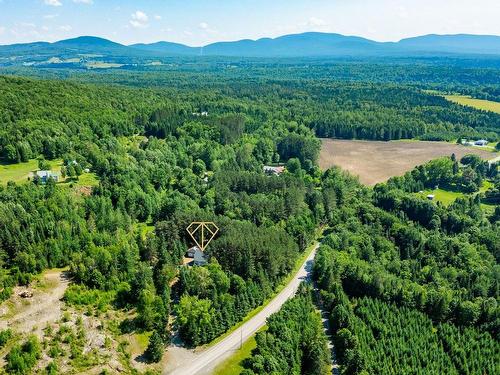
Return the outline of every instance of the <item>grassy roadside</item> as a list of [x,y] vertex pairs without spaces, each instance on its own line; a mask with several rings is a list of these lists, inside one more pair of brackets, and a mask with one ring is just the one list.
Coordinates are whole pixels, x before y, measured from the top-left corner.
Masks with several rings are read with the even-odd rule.
[[[243,371],[242,362],[245,359],[250,357],[253,349],[256,348],[257,344],[255,338],[255,334],[247,340],[247,341],[243,343],[242,347],[234,352],[230,357],[216,367],[213,372],[213,375],[239,375]],[[265,325],[261,330],[265,329]]]
[[294,266],[292,270],[287,277],[282,280],[282,281],[277,287],[272,295],[265,300],[263,304],[248,313],[246,317],[240,322],[227,331],[227,332],[215,339],[211,342],[201,347],[202,349],[206,349],[218,343],[235,331],[252,318],[265,308],[270,301],[278,295],[293,278],[300,268],[305,261],[311,253],[316,245],[318,240],[321,236],[324,230],[324,227],[318,229],[313,242],[301,255],[296,261]]

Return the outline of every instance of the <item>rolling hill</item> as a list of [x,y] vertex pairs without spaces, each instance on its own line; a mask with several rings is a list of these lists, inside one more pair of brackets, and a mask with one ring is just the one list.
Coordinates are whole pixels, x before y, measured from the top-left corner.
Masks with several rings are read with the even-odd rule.
[[418,37],[403,39],[397,44],[404,48],[416,51],[435,52],[461,53],[484,54],[500,54],[500,36],[484,35],[472,35],[468,34],[448,35],[440,35],[432,34]]
[[12,59],[14,57],[21,61],[28,59],[42,59],[48,57],[69,57],[86,54],[100,55],[106,57],[118,57],[145,58],[179,56],[201,56],[262,57],[326,57],[405,56],[462,54],[500,55],[500,36],[459,34],[460,35],[428,35],[404,39],[398,42],[379,42],[360,37],[328,33],[310,32],[306,33],[287,35],[275,38],[250,39],[228,42],[219,42],[200,47],[191,47],[182,44],[162,41],[150,44],[134,44],[128,46],[98,37],[85,36],[59,41],[54,43],[40,42],[0,46],[0,57]]
[[203,48],[203,53],[207,55],[265,57],[326,56],[352,56],[377,54],[391,54],[395,52],[394,45],[390,43],[381,43],[369,40],[364,38],[337,34],[317,33],[310,32],[301,34],[287,35],[273,39],[269,38],[265,38],[257,40],[243,40],[235,42],[221,42],[208,45]]
[[191,47],[178,43],[168,42],[162,41],[157,43],[146,44],[142,43],[129,46],[131,48],[138,50],[144,51],[148,51],[154,53],[164,54],[171,55],[188,55],[192,56],[199,55],[201,48],[199,47]]

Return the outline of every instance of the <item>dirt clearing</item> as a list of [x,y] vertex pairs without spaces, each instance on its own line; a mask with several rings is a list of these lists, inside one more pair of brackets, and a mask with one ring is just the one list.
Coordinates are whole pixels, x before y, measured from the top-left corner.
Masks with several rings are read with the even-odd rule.
[[419,165],[443,156],[449,156],[454,152],[458,159],[467,154],[476,154],[487,160],[495,158],[499,154],[471,147],[442,142],[410,141],[393,141],[389,142],[375,141],[343,140],[323,139],[319,163],[320,167],[324,170],[335,165],[359,177],[362,184],[371,185],[384,181],[393,176],[399,176]]
[[[60,318],[62,301],[61,300],[68,285],[68,280],[65,272],[58,270],[48,270],[42,276],[41,281],[41,285],[35,288],[29,287],[15,287],[11,298],[0,306],[0,329],[11,328],[18,332],[26,333],[33,332],[40,334],[46,324],[54,322]],[[22,292],[32,293],[32,297],[26,298],[21,297]]]

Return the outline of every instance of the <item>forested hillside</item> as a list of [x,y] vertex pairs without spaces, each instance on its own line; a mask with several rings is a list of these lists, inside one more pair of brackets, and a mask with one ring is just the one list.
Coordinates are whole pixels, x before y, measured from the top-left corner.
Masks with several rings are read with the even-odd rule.
[[[422,91],[421,87],[391,83],[355,82],[344,83],[310,79],[256,78],[212,75],[206,82],[206,70],[190,82],[193,73],[163,74],[132,72],[98,76],[96,82],[112,82],[122,86],[0,76],[0,163],[11,175],[24,165],[38,165],[38,169],[60,168],[61,180],[19,177],[16,184],[0,173],[0,300],[10,299],[16,286],[38,282],[42,270],[64,267],[71,282],[64,295],[64,305],[71,313],[100,318],[102,331],[113,337],[101,347],[116,349],[125,371],[134,372],[125,337],[130,334],[145,341],[141,361],[158,362],[175,332],[188,348],[206,344],[223,334],[271,296],[279,284],[286,278],[322,224],[331,227],[316,258],[315,275],[323,304],[330,314],[338,357],[344,373],[374,372],[413,351],[422,351],[418,361],[402,361],[393,371],[412,372],[426,361],[432,370],[449,368],[451,373],[464,373],[458,358],[470,358],[470,373],[481,367],[493,375],[498,354],[499,292],[498,266],[500,235],[498,229],[499,210],[486,213],[482,204],[498,204],[498,168],[473,157],[440,159],[370,190],[337,168],[322,172],[317,165],[321,137],[356,138],[385,140],[407,138],[455,140],[461,138],[498,140],[500,115],[463,107]],[[247,372],[317,373],[327,367],[328,356],[309,292],[304,292],[270,320],[268,331],[257,337],[258,346],[247,367]],[[6,358],[8,372],[29,373],[33,369],[64,372],[93,370],[107,361],[106,354],[84,355],[85,330],[81,316],[70,328],[63,326],[56,331],[46,326],[38,339],[18,332],[0,331],[9,353]],[[184,228],[198,220],[215,221],[221,230],[208,249],[209,264],[202,267],[182,266],[184,253],[193,244]],[[465,196],[448,207],[419,196],[416,192],[436,185],[461,192]],[[422,338],[404,353],[398,340],[414,333]],[[456,349],[465,336],[472,347],[486,347],[484,354]],[[274,175],[264,172],[264,165],[285,166],[285,172]],[[294,357],[287,364],[277,360],[280,347]],[[415,323],[394,332],[390,326],[410,318]],[[296,322],[288,337],[281,332],[291,321]],[[96,179],[92,185],[85,181],[90,173]],[[382,343],[374,347],[371,334]],[[490,73],[476,72],[482,79]],[[479,192],[487,181],[487,192]],[[366,315],[381,316],[370,321]]]

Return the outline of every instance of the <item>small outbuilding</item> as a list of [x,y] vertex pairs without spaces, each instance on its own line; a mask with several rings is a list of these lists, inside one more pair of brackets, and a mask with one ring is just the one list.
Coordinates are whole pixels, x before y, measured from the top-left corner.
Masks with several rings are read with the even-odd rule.
[[285,167],[283,166],[264,166],[263,169],[266,174],[271,175],[278,175],[282,174],[285,170]]
[[478,140],[474,142],[474,145],[477,146],[486,146],[488,143],[488,141],[483,139],[484,140]]
[[427,199],[432,201],[433,200],[435,199],[435,195],[433,194],[429,194],[428,196],[427,194]]

